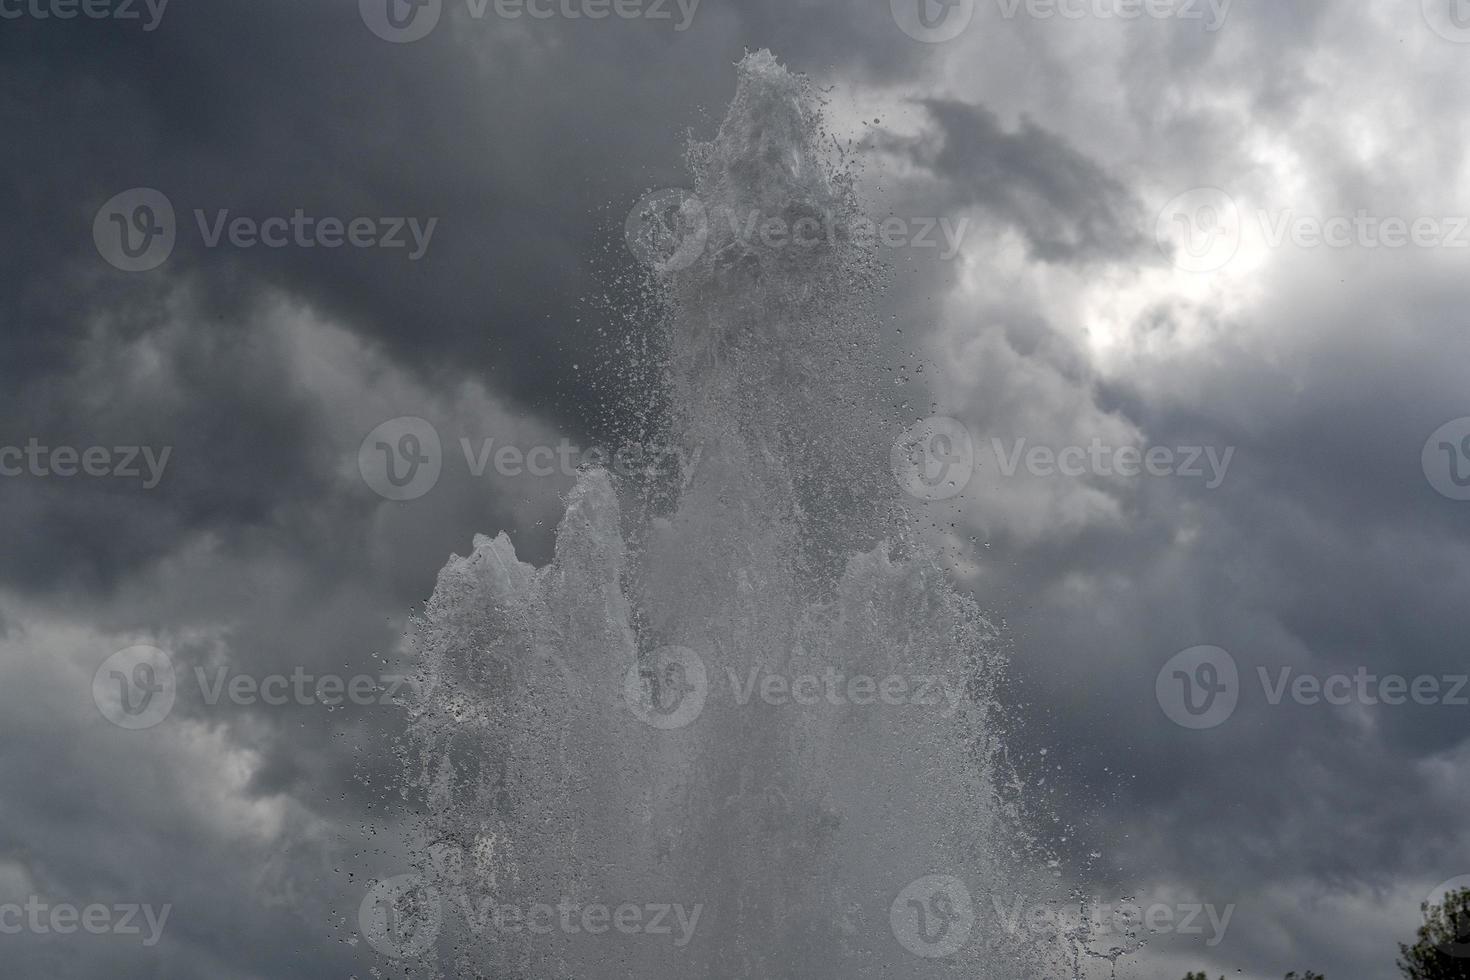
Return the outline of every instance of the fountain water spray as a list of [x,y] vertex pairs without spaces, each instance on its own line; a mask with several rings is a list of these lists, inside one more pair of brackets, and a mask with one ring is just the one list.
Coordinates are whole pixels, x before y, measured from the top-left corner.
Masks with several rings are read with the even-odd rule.
[[701,464],[661,512],[638,506],[608,471],[588,467],[578,474],[546,568],[520,562],[508,537],[477,536],[471,555],[451,558],[414,630],[424,682],[402,750],[405,794],[418,802],[415,875],[383,892],[393,922],[373,924],[390,953],[425,964],[435,975],[542,978],[1039,977],[1024,940],[995,926],[991,896],[1017,890],[1022,836],[1000,794],[991,688],[1003,664],[996,632],[972,601],[953,590],[928,546],[909,527],[888,467],[893,434],[904,425],[879,405],[875,292],[882,280],[871,245],[832,235],[802,247],[774,247],[738,233],[751,216],[787,223],[858,214],[852,178],[822,127],[819,97],[764,51],[741,62],[737,94],[715,138],[689,152],[703,241],[657,274],[667,304],[668,382],[676,441],[702,448]]

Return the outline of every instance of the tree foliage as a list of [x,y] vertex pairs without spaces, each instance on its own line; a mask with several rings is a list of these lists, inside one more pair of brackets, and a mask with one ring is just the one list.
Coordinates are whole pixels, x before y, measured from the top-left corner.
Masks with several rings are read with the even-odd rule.
[[1416,941],[1411,945],[1400,943],[1399,968],[1406,980],[1470,980],[1470,888],[1463,888],[1446,894],[1443,903],[1438,905],[1426,902],[1421,905],[1424,920],[1417,932]]

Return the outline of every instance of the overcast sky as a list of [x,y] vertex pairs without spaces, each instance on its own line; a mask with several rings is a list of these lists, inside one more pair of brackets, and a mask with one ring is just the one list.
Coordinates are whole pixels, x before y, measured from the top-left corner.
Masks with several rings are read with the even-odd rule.
[[[1255,980],[1313,968],[1336,980],[1387,979],[1424,897],[1470,869],[1470,731],[1463,621],[1470,576],[1470,275],[1470,180],[1463,95],[1470,82],[1470,19],[1450,0],[1164,2],[961,0],[951,7],[913,0],[669,0],[656,16],[509,18],[462,0],[431,0],[432,30],[416,41],[356,0],[95,2],[68,20],[47,0],[0,0],[0,158],[5,176],[0,261],[0,448],[0,582],[0,902],[173,906],[155,945],[131,935],[0,935],[8,976],[333,978],[388,965],[354,937],[365,878],[397,868],[390,844],[363,835],[375,795],[357,776],[391,766],[392,707],[209,702],[192,673],[379,675],[450,553],[466,554],[474,533],[508,531],[522,556],[544,562],[570,479],[492,464],[476,476],[459,447],[596,444],[628,420],[617,390],[647,362],[623,218],[648,189],[686,186],[685,137],[710,135],[733,91],[737,59],[761,46],[829,90],[829,129],[856,154],[870,212],[962,230],[953,247],[884,249],[887,367],[918,414],[958,419],[970,437],[975,471],[962,497],[917,507],[954,515],[955,578],[1007,627],[1012,748],[1054,843],[1093,894],[1235,907],[1223,940],[1165,934],[1120,963],[1119,976],[1176,980],[1191,968]],[[92,685],[109,656],[140,644],[165,649],[188,680],[160,723],[132,731],[105,718]],[[422,417],[442,439],[442,473],[422,496],[390,501],[360,475],[359,447],[378,425]],[[1435,679],[1401,705],[1381,696],[1384,675]],[[1189,711],[1231,665],[1229,706]],[[1343,696],[1310,704],[1313,678]]]

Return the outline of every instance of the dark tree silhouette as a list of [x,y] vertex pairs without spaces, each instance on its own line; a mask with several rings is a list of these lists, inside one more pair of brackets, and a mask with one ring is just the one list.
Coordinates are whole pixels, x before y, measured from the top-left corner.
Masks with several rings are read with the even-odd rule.
[[1424,921],[1417,931],[1416,941],[1412,945],[1400,944],[1399,968],[1406,980],[1470,980],[1470,888],[1464,888],[1446,894],[1443,904],[1437,905],[1427,902],[1421,905]]

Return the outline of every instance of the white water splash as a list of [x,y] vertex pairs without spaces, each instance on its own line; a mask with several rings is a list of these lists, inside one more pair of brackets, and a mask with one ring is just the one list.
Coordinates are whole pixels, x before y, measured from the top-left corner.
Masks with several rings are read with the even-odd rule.
[[669,304],[670,382],[678,443],[701,447],[701,464],[664,515],[620,507],[620,488],[603,469],[584,470],[569,497],[550,566],[520,563],[508,537],[478,537],[470,557],[450,559],[416,629],[426,686],[404,747],[407,795],[423,799],[416,837],[422,883],[414,898],[441,906],[434,949],[416,960],[435,975],[538,978],[1005,977],[1041,976],[1024,941],[998,926],[992,897],[1017,891],[1019,835],[996,790],[992,686],[1002,663],[995,632],[973,602],[953,591],[928,549],[906,529],[887,461],[895,427],[876,402],[876,267],[870,250],[837,237],[811,247],[768,248],[737,233],[751,215],[786,221],[856,213],[850,178],[824,136],[815,93],[763,51],[741,62],[738,92],[715,139],[690,151],[696,193],[709,217],[709,239],[694,261],[662,278]]

